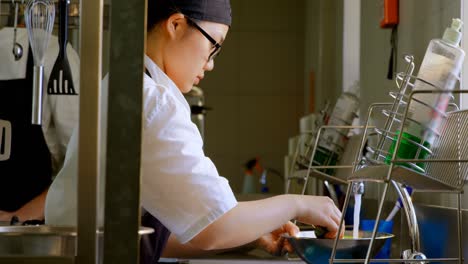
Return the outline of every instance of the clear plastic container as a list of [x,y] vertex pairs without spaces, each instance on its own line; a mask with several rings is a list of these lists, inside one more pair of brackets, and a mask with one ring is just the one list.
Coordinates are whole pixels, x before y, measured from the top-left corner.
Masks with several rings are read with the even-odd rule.
[[[447,28],[442,39],[434,39],[430,42],[426,52],[417,77],[427,82],[416,80],[415,85],[413,90],[433,90],[437,89],[448,90],[453,90],[458,80],[465,54],[463,50],[459,47],[461,36],[460,30],[463,23],[460,19],[453,19],[451,27]],[[409,117],[417,122],[408,122],[408,128],[407,132],[415,137],[422,138],[432,145],[435,136],[433,132],[438,132],[442,119],[441,113],[445,113],[451,95],[448,93],[438,93],[434,94],[415,94],[414,98],[422,102],[412,101],[410,105],[409,113]]]
[[[349,90],[344,92],[338,99],[333,110],[327,125],[334,126],[348,126],[352,125],[354,119],[359,108],[359,82],[356,81],[353,86],[351,86]],[[341,129],[329,128],[323,130],[322,139],[319,143],[319,146],[331,152],[339,154],[338,156],[342,153],[346,145],[348,139],[347,136],[349,129]]]
[[[442,126],[443,115],[447,108],[451,94],[449,93],[422,93],[420,94],[415,94],[409,106],[408,117],[400,144],[399,150],[396,157],[402,159],[426,159],[429,154],[424,148],[430,149]],[[431,40],[428,47],[415,82],[413,91],[423,90],[453,90],[457,82],[462,66],[465,54],[459,46],[461,38],[461,34],[460,30],[463,24],[460,19],[453,19],[451,27],[446,29],[442,39],[435,39]],[[418,163],[406,164],[398,163],[396,164],[410,168],[422,173],[425,173],[424,163]],[[397,131],[390,149],[385,161],[389,165],[393,154],[398,135],[401,131]]]

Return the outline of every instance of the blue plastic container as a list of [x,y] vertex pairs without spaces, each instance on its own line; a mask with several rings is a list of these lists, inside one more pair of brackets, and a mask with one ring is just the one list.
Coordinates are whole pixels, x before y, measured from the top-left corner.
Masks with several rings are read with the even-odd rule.
[[[381,249],[377,254],[375,258],[378,259],[390,259],[391,255],[391,239],[388,239],[385,243]],[[391,234],[393,234],[392,229],[393,231],[393,221],[390,221],[380,220],[379,223],[377,232],[383,232]],[[360,229],[364,231],[373,231],[374,226],[375,224],[375,220],[362,219],[360,225]]]

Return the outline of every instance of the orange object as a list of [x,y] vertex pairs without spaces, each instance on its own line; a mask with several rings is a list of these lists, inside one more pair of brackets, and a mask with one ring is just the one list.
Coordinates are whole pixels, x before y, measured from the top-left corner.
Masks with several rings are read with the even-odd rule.
[[380,27],[383,28],[392,28],[399,24],[399,15],[398,17],[399,12],[399,0],[384,0],[384,7],[383,5],[384,10],[383,14],[383,18],[380,23]]

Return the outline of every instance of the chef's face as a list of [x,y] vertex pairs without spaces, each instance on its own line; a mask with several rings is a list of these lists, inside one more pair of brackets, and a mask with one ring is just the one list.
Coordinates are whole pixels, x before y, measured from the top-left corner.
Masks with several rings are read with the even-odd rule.
[[204,21],[199,22],[190,19],[181,14],[176,14],[171,16],[165,25],[167,32],[167,44],[164,49],[163,53],[163,57],[164,64],[163,69],[168,76],[173,80],[182,93],[186,93],[190,91],[194,85],[198,85],[200,81],[204,78],[205,72],[213,70],[214,66],[214,60],[212,55],[220,48],[215,46],[222,44],[227,34],[229,27],[223,24]]

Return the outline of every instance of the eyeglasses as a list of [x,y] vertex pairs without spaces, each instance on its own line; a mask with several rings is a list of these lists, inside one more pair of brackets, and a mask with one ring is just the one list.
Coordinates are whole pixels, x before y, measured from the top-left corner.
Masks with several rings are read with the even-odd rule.
[[205,36],[210,42],[213,45],[214,49],[211,53],[208,58],[208,61],[214,60],[216,56],[220,53],[221,49],[221,44],[217,43],[210,35],[197,24],[194,20],[187,16],[185,16],[189,24],[193,26]]

